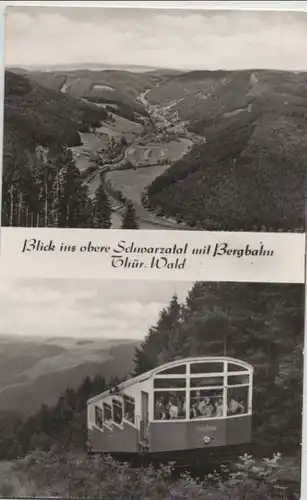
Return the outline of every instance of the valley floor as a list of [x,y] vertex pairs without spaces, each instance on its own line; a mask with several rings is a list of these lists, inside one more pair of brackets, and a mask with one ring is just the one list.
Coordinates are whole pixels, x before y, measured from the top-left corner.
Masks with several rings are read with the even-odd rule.
[[[114,122],[110,125],[105,124],[93,132],[81,134],[82,146],[71,148],[76,158],[76,165],[82,173],[93,165],[93,157],[98,154],[101,149],[106,147],[111,140],[117,140],[123,136],[128,143],[121,158],[113,164],[107,164],[92,171],[85,181],[91,197],[101,182],[100,176],[102,172],[106,172],[105,179],[115,191],[119,191],[128,199],[133,202],[138,220],[140,229],[186,229],[183,225],[171,220],[148,211],[143,206],[141,200],[142,195],[147,186],[151,184],[155,178],[162,174],[169,166],[187,153],[193,144],[191,137],[175,137],[171,140],[165,142],[153,127],[149,127],[148,133],[144,134],[144,127],[119,116],[113,115]],[[121,227],[124,208],[108,193],[110,202],[113,209],[112,222],[112,228],[116,229]],[[163,119],[168,127],[171,123],[154,109],[151,115],[153,120],[161,125]],[[125,161],[131,162],[131,168],[122,168]],[[148,103],[143,96],[143,103]]]

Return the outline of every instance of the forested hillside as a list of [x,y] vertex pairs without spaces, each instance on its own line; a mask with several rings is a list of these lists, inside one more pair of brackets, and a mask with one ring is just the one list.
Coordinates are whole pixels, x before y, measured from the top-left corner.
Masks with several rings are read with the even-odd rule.
[[37,144],[53,148],[67,146],[74,146],[80,144],[79,130],[83,130],[85,126],[97,126],[101,120],[106,120],[109,114],[103,109],[54,90],[48,89],[31,79],[11,72],[5,71],[4,129],[4,152],[9,153],[15,148],[21,149],[23,147],[33,150]]
[[147,99],[155,104],[161,98],[165,106],[169,104],[171,112],[179,115],[187,124],[188,130],[206,138],[206,144],[197,146],[152,183],[147,190],[149,207],[165,215],[187,223],[192,227],[213,230],[293,230],[303,231],[305,227],[307,153],[306,136],[307,95],[306,90],[307,77],[305,73],[296,73],[261,71],[240,71],[236,72],[195,72],[177,77],[149,93]]
[[2,225],[18,226],[83,227],[110,227],[110,217],[111,211],[107,199],[101,189],[91,201],[71,153],[69,147],[81,144],[79,132],[100,126],[101,120],[108,120],[108,112],[102,108],[45,88],[22,76],[6,71],[5,80],[3,168],[2,211]]
[[87,438],[86,423],[86,400],[98,393],[102,392],[110,385],[115,384],[119,380],[113,379],[107,384],[104,377],[97,376],[92,379],[86,377],[84,381],[76,391],[70,388],[63,392],[56,405],[52,406],[42,405],[40,410],[27,418],[22,417],[15,413],[9,412],[2,412],[0,420],[0,460],[6,459],[7,460],[23,456],[32,450],[38,449],[48,451],[53,447],[64,450],[70,449],[79,450],[84,450]]

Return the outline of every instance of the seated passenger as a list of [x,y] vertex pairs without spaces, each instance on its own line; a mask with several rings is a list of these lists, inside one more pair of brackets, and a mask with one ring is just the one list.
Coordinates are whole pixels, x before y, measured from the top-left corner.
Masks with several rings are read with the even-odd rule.
[[160,397],[157,401],[155,407],[155,418],[156,420],[165,419],[166,417],[166,411],[163,397]]
[[170,419],[170,415],[169,408],[168,405],[165,409],[164,414],[163,412],[162,420],[166,420],[164,419],[168,420]]
[[211,403],[209,398],[207,397],[206,397],[199,403],[198,408],[201,417],[212,417],[213,415],[213,406]]
[[177,419],[179,414],[179,407],[175,404],[172,402],[171,401],[168,407],[169,415],[170,420],[171,419]]
[[244,406],[240,403],[237,401],[236,401],[234,397],[231,397],[228,407],[228,412],[231,414],[242,414],[244,411]]
[[128,412],[126,412],[125,416],[125,420],[126,420],[133,423],[134,421],[134,417],[132,413]]
[[195,403],[193,404],[192,405],[190,411],[190,419],[197,418],[198,414],[197,408],[197,404]]
[[215,403],[215,411],[214,416],[218,418],[221,417],[223,417],[223,402],[222,398],[218,398],[218,399]]
[[242,409],[241,413],[245,413],[245,408],[244,403],[241,399],[239,403],[241,405]]
[[180,402],[179,414],[179,418],[184,418],[185,420],[186,416],[186,403],[185,398],[184,400]]

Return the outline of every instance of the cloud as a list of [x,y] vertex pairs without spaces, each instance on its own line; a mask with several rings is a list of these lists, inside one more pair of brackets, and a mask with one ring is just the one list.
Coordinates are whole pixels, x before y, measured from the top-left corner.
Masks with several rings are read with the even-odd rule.
[[177,293],[181,301],[185,299],[187,294],[193,283],[188,282],[151,282],[149,287],[147,281],[127,281],[47,280],[3,280],[0,285],[0,309],[1,323],[0,334],[16,334],[30,336],[59,336],[115,338],[144,338],[148,331],[149,327],[156,323],[161,309],[169,303],[173,294]]
[[307,37],[307,16],[306,12],[234,11],[201,11],[152,9],[70,8],[26,8],[12,7],[7,10],[6,23],[6,64],[14,65],[84,63],[132,64],[193,69],[228,69],[263,68],[297,70],[306,69]]

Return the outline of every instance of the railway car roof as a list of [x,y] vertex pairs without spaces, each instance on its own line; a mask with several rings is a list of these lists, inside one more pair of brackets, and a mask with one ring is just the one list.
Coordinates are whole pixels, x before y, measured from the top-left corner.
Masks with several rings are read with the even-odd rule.
[[[120,390],[135,384],[146,380],[150,378],[157,373],[166,369],[188,363],[195,363],[205,361],[212,362],[227,361],[244,367],[251,372],[254,368],[249,364],[241,360],[234,358],[222,356],[218,356],[212,357],[203,356],[201,357],[195,357],[185,358],[166,363],[159,366],[149,371],[134,377],[129,378],[121,383],[116,387]],[[102,397],[110,395],[110,389],[109,389],[91,398],[87,402],[87,404],[95,403],[95,402],[99,401]]]

